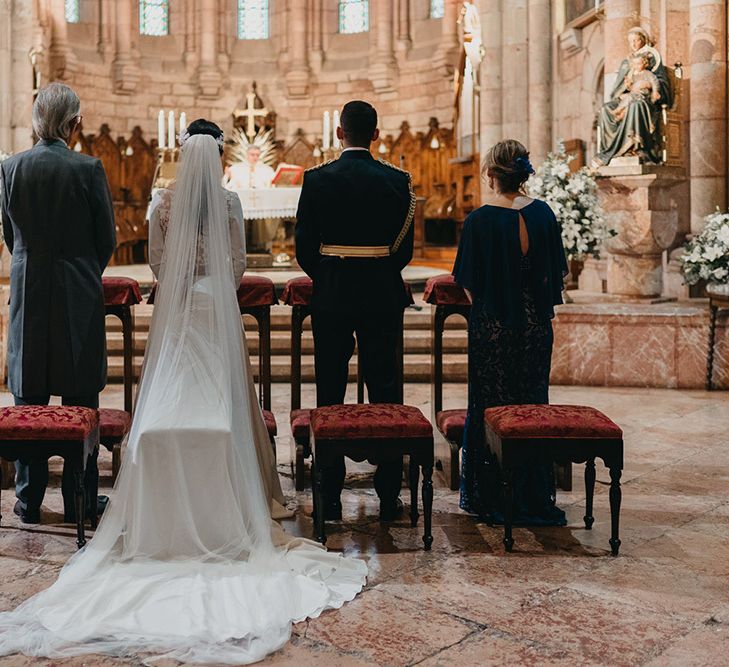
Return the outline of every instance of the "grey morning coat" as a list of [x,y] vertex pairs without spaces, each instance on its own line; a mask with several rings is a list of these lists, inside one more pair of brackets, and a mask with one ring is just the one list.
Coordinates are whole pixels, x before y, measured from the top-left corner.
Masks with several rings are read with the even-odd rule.
[[107,369],[104,302],[101,277],[116,245],[113,205],[106,175],[100,160],[72,151],[61,140],[41,140],[32,149],[8,158],[0,166],[0,208],[6,245],[12,256],[10,287],[10,316],[8,346],[8,387],[13,394],[27,398],[54,395],[73,397],[98,394],[106,383]]

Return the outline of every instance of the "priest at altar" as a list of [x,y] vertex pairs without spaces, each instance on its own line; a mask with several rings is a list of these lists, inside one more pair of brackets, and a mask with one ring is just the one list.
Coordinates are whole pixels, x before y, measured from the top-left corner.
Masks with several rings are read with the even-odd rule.
[[247,149],[245,162],[232,163],[226,170],[226,187],[231,190],[236,190],[260,188],[267,188],[271,186],[275,171],[270,166],[261,161],[261,148],[254,144],[250,144]]

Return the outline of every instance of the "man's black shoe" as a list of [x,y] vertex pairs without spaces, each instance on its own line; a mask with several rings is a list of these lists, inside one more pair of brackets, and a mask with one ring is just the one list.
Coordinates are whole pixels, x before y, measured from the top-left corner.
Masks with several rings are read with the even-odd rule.
[[380,521],[385,522],[395,521],[403,515],[404,511],[404,507],[400,498],[397,498],[394,502],[388,503],[380,502]]
[[14,504],[14,514],[19,517],[22,523],[27,524],[40,524],[40,511],[32,512],[26,512],[22,510],[21,504],[19,500]]

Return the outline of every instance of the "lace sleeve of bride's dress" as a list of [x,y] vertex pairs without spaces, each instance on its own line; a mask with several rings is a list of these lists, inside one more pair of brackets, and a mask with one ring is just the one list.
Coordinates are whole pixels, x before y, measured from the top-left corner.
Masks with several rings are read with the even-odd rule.
[[149,224],[149,263],[155,278],[159,279],[166,235],[169,223],[172,197],[172,192],[168,189],[159,189],[154,194],[150,205]]
[[246,246],[243,215],[242,206],[238,195],[234,192],[226,190],[226,197],[228,212],[231,247],[231,253],[232,267],[236,286],[239,284],[246,269]]

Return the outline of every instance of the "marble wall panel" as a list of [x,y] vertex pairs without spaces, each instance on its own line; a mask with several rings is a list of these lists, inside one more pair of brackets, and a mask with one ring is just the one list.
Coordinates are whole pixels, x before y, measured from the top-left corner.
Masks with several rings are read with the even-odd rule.
[[[660,304],[602,303],[561,306],[554,321],[555,339],[551,378],[552,384],[607,386],[629,386],[701,389],[705,387],[709,323],[708,306],[704,301]],[[714,388],[729,389],[729,311],[720,311],[716,334],[714,374]]]

